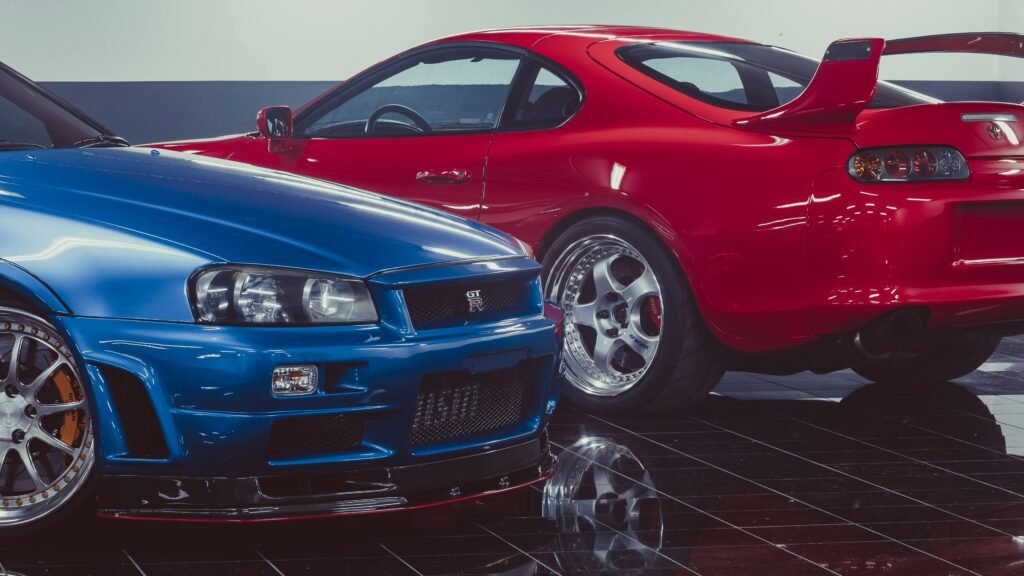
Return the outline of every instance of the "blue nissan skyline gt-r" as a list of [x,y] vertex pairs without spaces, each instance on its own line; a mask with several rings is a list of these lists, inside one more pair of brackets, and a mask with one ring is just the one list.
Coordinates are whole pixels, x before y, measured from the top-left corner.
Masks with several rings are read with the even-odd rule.
[[372,512],[442,503],[526,485],[549,476],[553,463],[543,431],[557,400],[561,312],[542,300],[538,265],[516,239],[457,217],[345,187],[204,157],[130,147],[102,126],[0,64],[0,394],[0,530],[40,527],[85,504],[105,516],[230,521]]

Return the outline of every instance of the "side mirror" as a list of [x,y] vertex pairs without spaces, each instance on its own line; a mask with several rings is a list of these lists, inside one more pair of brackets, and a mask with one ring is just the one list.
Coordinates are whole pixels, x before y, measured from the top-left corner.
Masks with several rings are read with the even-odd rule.
[[287,106],[273,106],[261,109],[257,116],[257,127],[260,135],[271,140],[283,140],[292,138],[293,126],[292,110]]

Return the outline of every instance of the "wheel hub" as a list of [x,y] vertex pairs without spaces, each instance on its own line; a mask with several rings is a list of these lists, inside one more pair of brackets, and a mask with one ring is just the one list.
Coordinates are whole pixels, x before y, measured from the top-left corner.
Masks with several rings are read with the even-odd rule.
[[597,311],[595,317],[598,329],[603,332],[617,332],[628,327],[629,305],[616,294],[613,294],[599,302]]
[[13,397],[6,395],[0,395],[0,448],[2,448],[5,442],[14,442],[14,432],[17,430],[26,431],[33,423],[28,415],[28,409],[30,404],[24,397],[20,395]]
[[621,301],[615,305],[612,312],[615,321],[622,329],[627,327],[629,305],[625,301]]

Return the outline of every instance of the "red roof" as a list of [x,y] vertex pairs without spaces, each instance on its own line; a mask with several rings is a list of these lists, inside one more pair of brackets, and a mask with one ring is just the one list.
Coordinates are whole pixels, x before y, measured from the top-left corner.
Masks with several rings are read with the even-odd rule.
[[461,41],[494,41],[529,48],[541,40],[552,36],[575,37],[591,42],[616,38],[627,38],[650,37],[660,39],[719,41],[743,41],[738,39],[711,34],[654,27],[619,25],[562,25],[560,26],[534,26],[490,29],[464,33],[437,39],[430,43]]

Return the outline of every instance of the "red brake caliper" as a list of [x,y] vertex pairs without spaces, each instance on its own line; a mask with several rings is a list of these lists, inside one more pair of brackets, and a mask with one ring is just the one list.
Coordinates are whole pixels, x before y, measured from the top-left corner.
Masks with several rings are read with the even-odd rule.
[[655,296],[650,296],[644,303],[645,311],[652,324],[657,330],[659,334],[662,326],[662,310],[660,300],[661,299]]

